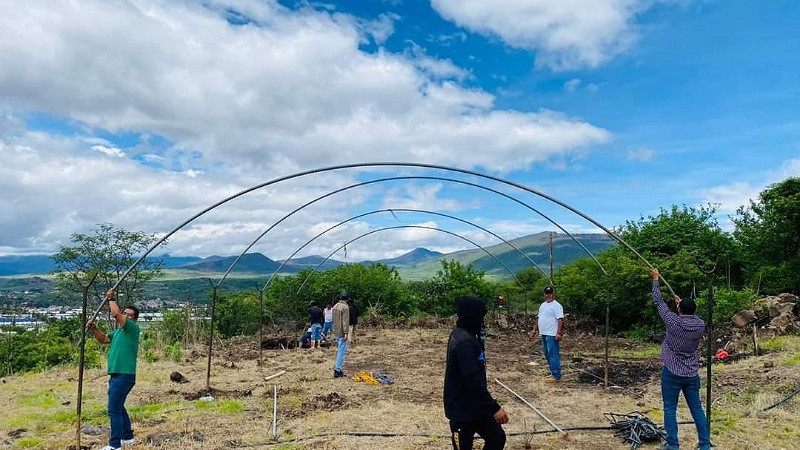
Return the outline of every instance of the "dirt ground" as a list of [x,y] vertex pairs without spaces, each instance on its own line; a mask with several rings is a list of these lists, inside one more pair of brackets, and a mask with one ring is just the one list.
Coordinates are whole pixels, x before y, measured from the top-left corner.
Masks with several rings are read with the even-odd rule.
[[[212,399],[204,399],[206,364],[202,348],[186,351],[184,363],[141,361],[136,385],[127,402],[139,443],[126,449],[171,448],[385,449],[450,449],[441,397],[448,326],[427,328],[359,330],[358,342],[349,350],[344,368],[348,378],[332,379],[335,348],[263,350],[264,366],[257,367],[258,345],[250,339],[239,339],[218,345],[212,365]],[[552,428],[494,381],[495,377],[522,395],[562,428],[609,425],[602,413],[641,411],[657,422],[662,421],[657,346],[613,339],[609,379],[612,386],[604,389],[603,341],[600,337],[569,333],[562,347],[564,381],[557,385],[545,384],[546,366],[539,347],[521,333],[492,330],[487,343],[487,361],[490,390],[510,414],[507,449],[630,449],[610,431],[572,431],[567,442],[557,433],[537,434]],[[767,412],[759,411],[794,390],[800,382],[800,364],[792,359],[796,347],[714,366],[713,440],[719,449],[788,449],[800,446],[800,397]],[[64,449],[75,442],[74,419],[76,387],[74,368],[6,378],[0,389],[0,447]],[[106,444],[104,434],[109,421],[103,413],[108,381],[101,369],[87,371],[83,412],[88,429],[82,434],[82,444],[96,449]],[[371,385],[354,381],[351,376],[360,370],[393,375],[393,385]],[[680,426],[682,448],[694,448],[696,441],[693,425]],[[278,441],[272,438],[274,385],[278,387]],[[177,370],[190,381],[181,384],[170,381],[170,374]],[[679,421],[692,419],[684,405],[679,410]],[[402,436],[354,436],[341,433],[397,434]],[[265,383],[263,378],[283,370],[288,372]],[[641,448],[658,448],[653,443]]]

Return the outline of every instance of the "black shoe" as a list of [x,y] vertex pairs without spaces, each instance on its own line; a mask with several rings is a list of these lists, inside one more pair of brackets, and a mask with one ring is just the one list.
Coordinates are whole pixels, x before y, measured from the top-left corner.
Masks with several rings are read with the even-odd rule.
[[334,378],[338,378],[343,377],[346,375],[341,371],[334,370]]

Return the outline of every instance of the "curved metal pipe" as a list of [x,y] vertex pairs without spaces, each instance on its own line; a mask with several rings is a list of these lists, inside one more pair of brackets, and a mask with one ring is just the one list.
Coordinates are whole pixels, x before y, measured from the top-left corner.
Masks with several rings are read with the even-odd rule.
[[[151,245],[151,247],[134,262],[113,285],[111,289],[117,289],[119,285],[130,273],[136,267],[155,249],[175,233],[204,214],[234,199],[251,192],[280,182],[309,175],[351,168],[382,167],[411,167],[442,170],[471,175],[496,181],[528,192],[548,200],[569,210],[595,225],[632,252],[650,268],[654,268],[651,263],[647,260],[625,241],[603,225],[577,209],[548,195],[515,182],[469,170],[428,163],[373,162],[371,163],[351,163],[331,166],[304,171],[274,179],[251,187],[229,196],[211,205],[189,218]],[[662,280],[674,296],[674,291],[662,275]],[[103,305],[101,304],[96,311],[92,320],[96,319]]]
[[539,215],[557,227],[567,235],[578,245],[583,249],[586,254],[594,260],[604,274],[606,274],[605,268],[593,254],[578,240],[568,231],[548,216],[537,209],[522,201],[510,195],[489,187],[467,181],[450,178],[435,176],[399,176],[393,177],[379,178],[349,185],[329,192],[309,201],[293,210],[279,219],[252,241],[237,257],[231,264],[218,282],[218,286],[221,285],[238,262],[260,239],[282,222],[296,213],[314,203],[338,193],[351,189],[371,184],[380,183],[388,181],[407,180],[430,180],[443,181],[470,186],[485,190],[504,197],[518,203]]
[[495,256],[483,247],[471,240],[456,233],[434,227],[430,227],[421,225],[400,225],[402,226],[385,227],[370,231],[363,234],[346,242],[332,252],[311,271],[306,277],[297,291],[298,294],[305,285],[312,274],[314,273],[337,252],[345,247],[349,244],[362,238],[378,232],[389,230],[409,228],[426,229],[442,232],[459,238],[468,242],[482,250],[499,264],[504,267],[520,286],[525,287],[512,271],[501,261]]
[[299,247],[281,263],[271,275],[265,284],[258,292],[261,292],[268,287],[286,263],[304,248],[323,235],[336,228],[344,224],[362,217],[383,212],[391,212],[393,215],[395,211],[402,212],[409,212],[424,213],[442,216],[462,222],[473,226],[484,231],[505,243],[518,252],[530,262],[547,278],[547,274],[530,257],[508,241],[498,235],[483,227],[467,220],[454,216],[437,212],[425,210],[404,208],[389,208],[385,209],[374,210],[351,217],[336,224],[319,233],[307,241]]

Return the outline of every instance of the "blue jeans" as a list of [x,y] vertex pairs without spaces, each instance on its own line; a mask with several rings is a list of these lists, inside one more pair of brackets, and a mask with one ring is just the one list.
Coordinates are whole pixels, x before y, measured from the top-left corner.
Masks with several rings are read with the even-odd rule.
[[319,341],[321,338],[321,333],[322,325],[318,323],[316,323],[311,325],[311,340],[314,341]]
[[337,337],[337,354],[335,366],[335,370],[341,372],[345,358],[347,350],[347,340],[343,337]]
[[686,377],[676,376],[663,366],[661,378],[662,396],[664,411],[664,419],[667,441],[667,449],[674,450],[679,449],[677,416],[676,411],[680,392],[682,391],[688,405],[696,427],[698,436],[698,442],[700,450],[710,450],[710,432],[699,394],[700,390],[700,376]]
[[109,381],[108,394],[108,404],[107,408],[110,421],[111,430],[110,434],[109,445],[115,448],[121,447],[121,440],[128,440],[134,438],[130,419],[124,405],[128,394],[135,385],[135,375],[129,374],[111,374]]
[[541,335],[543,352],[548,364],[551,375],[556,379],[561,380],[561,369],[560,348],[559,343],[555,338],[555,336]]
[[332,322],[324,322],[322,330],[322,333],[323,339],[327,339],[327,337],[328,333],[332,330],[333,324],[332,326]]

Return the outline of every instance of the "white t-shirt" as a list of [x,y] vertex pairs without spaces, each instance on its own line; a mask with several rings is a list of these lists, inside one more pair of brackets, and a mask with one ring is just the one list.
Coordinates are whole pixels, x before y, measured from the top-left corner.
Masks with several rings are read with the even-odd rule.
[[332,322],[333,318],[333,308],[331,307],[329,308],[325,308],[323,312],[324,312],[324,321],[327,322]]
[[554,336],[557,334],[558,326],[558,319],[563,319],[564,317],[563,307],[554,299],[551,303],[546,302],[542,303],[539,309],[538,318],[538,325],[540,335]]

